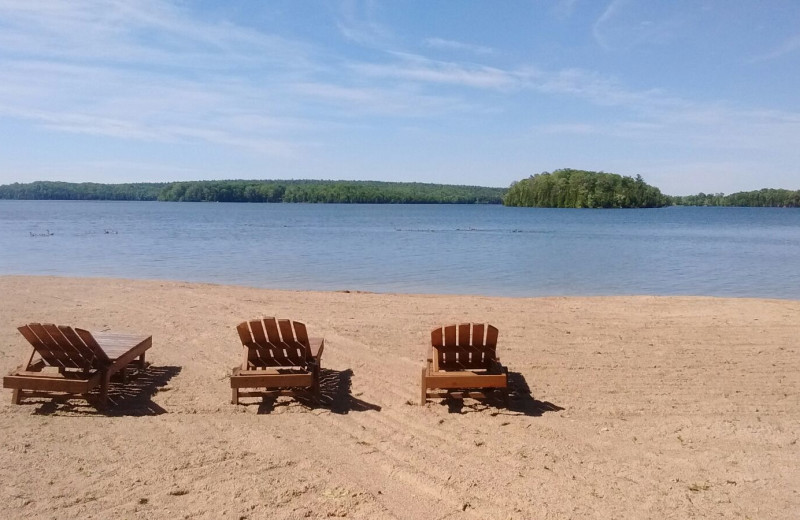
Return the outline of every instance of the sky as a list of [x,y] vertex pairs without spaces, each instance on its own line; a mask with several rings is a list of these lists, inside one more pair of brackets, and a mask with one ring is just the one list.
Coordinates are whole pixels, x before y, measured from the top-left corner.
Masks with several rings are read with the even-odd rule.
[[504,187],[534,174],[566,167],[638,176],[670,195],[745,191],[766,188],[800,189],[800,3],[796,0],[509,0],[505,1],[207,0],[0,0],[0,184],[41,180],[114,183],[220,179],[335,179],[426,182]]

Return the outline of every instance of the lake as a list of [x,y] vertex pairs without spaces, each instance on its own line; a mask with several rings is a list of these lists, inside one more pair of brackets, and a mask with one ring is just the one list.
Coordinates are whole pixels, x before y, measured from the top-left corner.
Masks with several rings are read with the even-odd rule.
[[588,210],[517,208],[481,205],[347,205],[46,201],[0,201],[0,274],[17,274],[181,280],[284,289],[341,290],[386,292],[474,294],[505,296],[598,295],[701,295],[800,299],[800,209],[762,208],[704,208],[676,207],[636,210]]

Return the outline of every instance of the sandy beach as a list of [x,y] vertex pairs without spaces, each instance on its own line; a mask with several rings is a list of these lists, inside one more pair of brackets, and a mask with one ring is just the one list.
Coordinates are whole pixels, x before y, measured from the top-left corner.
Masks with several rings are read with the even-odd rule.
[[[493,298],[489,297],[281,291],[179,282],[0,276],[0,369],[5,374],[20,364],[30,348],[15,327],[32,321],[66,324],[93,330],[153,334],[149,369],[127,387],[111,386],[111,408],[103,414],[80,399],[31,398],[12,406],[10,390],[3,390],[0,408],[0,498],[6,518],[181,518],[288,519],[341,517],[370,519],[693,518],[799,518],[800,506],[800,301],[691,297]],[[322,407],[283,396],[277,400],[243,399],[244,405],[230,405],[229,375],[241,356],[235,325],[265,315],[304,321],[311,335],[325,336]],[[510,372],[514,392],[509,409],[472,399],[418,404],[420,370],[427,355],[430,330],[445,323],[488,322],[500,329],[498,353]]]

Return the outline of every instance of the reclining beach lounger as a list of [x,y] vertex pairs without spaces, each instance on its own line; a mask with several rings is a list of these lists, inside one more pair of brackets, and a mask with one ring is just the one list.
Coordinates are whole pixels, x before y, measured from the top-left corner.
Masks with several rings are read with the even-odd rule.
[[[507,369],[501,365],[496,353],[498,329],[491,325],[478,323],[465,323],[457,325],[449,325],[434,329],[431,333],[431,354],[422,370],[420,404],[424,405],[428,398],[447,397],[486,397],[483,388],[501,392],[506,404],[508,397],[508,384]],[[429,392],[429,388],[437,391]]]
[[232,392],[232,404],[239,404],[239,397],[271,395],[296,395],[297,390],[309,392],[315,401],[319,401],[320,389],[320,360],[324,347],[324,338],[309,338],[304,323],[271,317],[262,319],[242,322],[236,327],[243,347],[241,365],[234,368],[230,381]]
[[49,324],[32,323],[17,328],[34,349],[25,363],[3,378],[3,387],[13,389],[12,403],[19,404],[24,395],[45,395],[52,392],[61,392],[84,395],[96,387],[100,387],[98,406],[103,407],[107,405],[109,381],[114,374],[121,373],[124,381],[126,368],[138,359],[138,369],[145,369],[145,353],[152,345],[152,336],[100,332],[94,333],[81,329]]

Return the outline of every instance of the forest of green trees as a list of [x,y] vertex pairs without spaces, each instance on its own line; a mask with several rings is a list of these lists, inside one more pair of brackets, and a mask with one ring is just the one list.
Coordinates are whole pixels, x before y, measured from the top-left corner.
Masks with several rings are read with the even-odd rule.
[[132,201],[149,200],[199,202],[297,202],[320,203],[433,203],[456,204],[500,204],[506,189],[472,186],[366,181],[265,180],[222,180],[218,181],[196,181],[165,183],[115,184],[73,183],[41,181],[25,184],[13,184],[0,186],[0,199],[47,200],[128,200]]
[[721,193],[711,194],[700,193],[696,195],[671,197],[672,204],[687,206],[721,206],[744,207],[800,207],[800,190],[795,191],[783,189],[763,189],[755,191],[739,192],[726,195]]
[[680,196],[664,196],[658,188],[649,185],[638,175],[634,178],[610,173],[568,169],[562,169],[535,175],[512,184],[509,189],[488,187],[415,183],[366,181],[280,180],[234,180],[112,184],[41,181],[0,185],[0,199],[39,200],[114,200],[137,201],[236,202],[371,203],[482,204],[503,204],[513,206],[568,208],[646,208],[670,205],[697,206],[794,207],[800,207],[800,190],[766,189],[725,195],[721,193]]
[[644,208],[661,207],[670,204],[669,197],[662,194],[659,189],[645,183],[640,175],[634,178],[608,173],[569,169],[561,169],[550,173],[544,172],[512,184],[504,198],[504,204],[510,206],[561,208]]
[[198,181],[173,183],[165,187],[158,195],[158,200],[167,201],[265,202],[314,203],[388,203],[497,204],[501,203],[505,189],[455,185],[366,181],[334,181],[291,180],[287,181]]
[[0,185],[0,199],[29,200],[113,200],[140,201],[157,200],[158,194],[168,184],[164,183],[140,183],[118,184],[83,183],[74,183],[47,181],[37,181],[33,183]]

